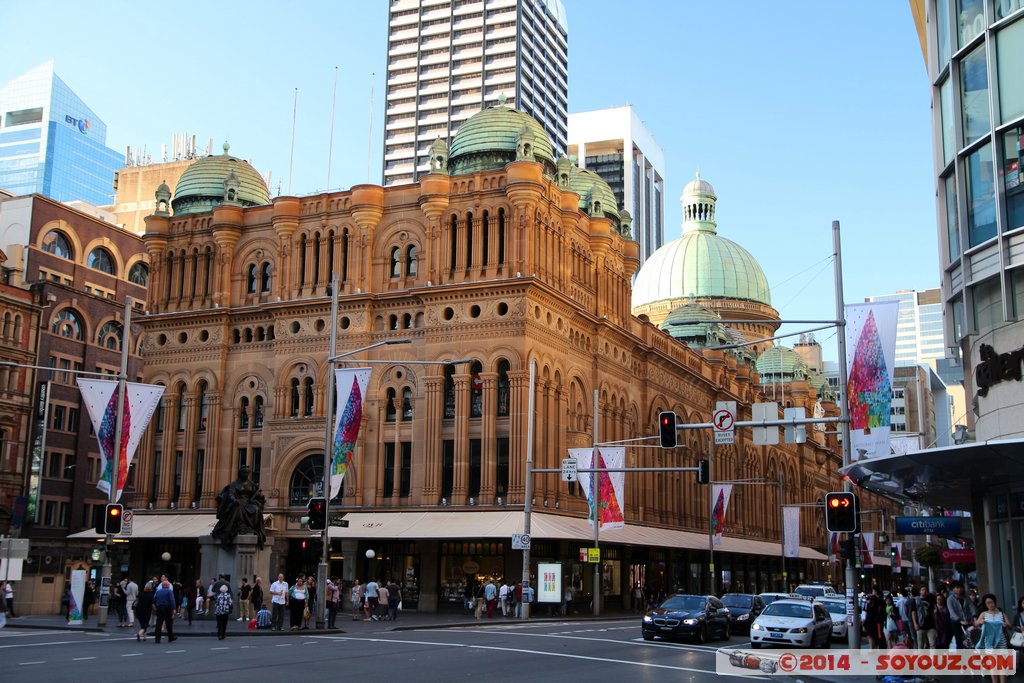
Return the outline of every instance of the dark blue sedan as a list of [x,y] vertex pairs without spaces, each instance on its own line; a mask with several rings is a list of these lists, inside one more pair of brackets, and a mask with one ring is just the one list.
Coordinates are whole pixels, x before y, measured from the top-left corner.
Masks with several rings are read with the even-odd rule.
[[713,596],[676,594],[669,598],[658,606],[645,614],[642,621],[642,635],[645,640],[653,640],[656,636],[668,639],[683,638],[692,639],[702,643],[716,639],[728,640],[730,631],[730,618],[729,611],[719,599]]

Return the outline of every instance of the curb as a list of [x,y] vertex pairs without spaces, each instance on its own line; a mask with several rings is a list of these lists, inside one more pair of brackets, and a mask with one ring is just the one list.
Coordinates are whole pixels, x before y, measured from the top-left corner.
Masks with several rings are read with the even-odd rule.
[[[520,625],[525,622],[520,619],[502,621],[487,620],[459,622],[447,622],[435,624],[427,624],[389,627],[387,631],[406,631],[460,628],[470,626],[479,626],[483,627],[509,625]],[[567,621],[632,621],[637,618],[631,616],[601,617],[596,617],[589,615],[585,617],[572,618],[568,617],[551,617],[529,618],[525,623],[535,624],[550,623],[557,623]]]

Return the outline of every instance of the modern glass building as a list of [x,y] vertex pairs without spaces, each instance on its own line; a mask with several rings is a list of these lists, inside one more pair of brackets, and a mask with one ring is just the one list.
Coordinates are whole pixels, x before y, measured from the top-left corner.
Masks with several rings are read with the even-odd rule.
[[868,302],[895,301],[899,303],[895,359],[897,366],[915,365],[946,357],[946,345],[944,341],[943,320],[943,307],[940,289],[930,289],[925,291],[902,290],[892,294],[870,296],[864,299]]
[[105,145],[106,125],[54,72],[52,59],[0,87],[0,187],[17,195],[38,193],[62,202],[81,200],[98,206],[112,203],[114,174],[123,164],[123,156]]

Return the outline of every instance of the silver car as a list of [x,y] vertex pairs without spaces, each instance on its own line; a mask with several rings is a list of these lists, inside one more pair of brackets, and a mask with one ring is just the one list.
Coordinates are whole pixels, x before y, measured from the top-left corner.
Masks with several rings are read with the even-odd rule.
[[848,635],[849,624],[845,600],[825,598],[818,601],[826,608],[832,619],[832,637],[836,639],[846,640]]
[[825,607],[820,603],[807,600],[793,599],[785,599],[772,602],[752,624],[750,634],[751,647],[756,648],[770,644],[810,648],[830,648],[832,631],[832,619]]

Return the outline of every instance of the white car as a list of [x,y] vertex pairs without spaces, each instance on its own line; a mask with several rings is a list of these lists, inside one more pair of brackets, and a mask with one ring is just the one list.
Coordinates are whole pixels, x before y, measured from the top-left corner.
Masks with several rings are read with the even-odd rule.
[[774,592],[766,592],[758,594],[762,601],[767,605],[778,600],[785,599],[789,599],[793,597],[794,594]]
[[780,645],[794,647],[817,648],[830,648],[833,625],[831,617],[823,604],[803,599],[784,599],[770,603],[751,625],[750,640],[752,648],[758,648],[764,645]]
[[846,640],[848,635],[849,624],[845,600],[830,598],[823,598],[818,601],[827,609],[832,619],[832,637],[836,639]]
[[829,597],[836,598],[841,596],[837,594],[832,586],[823,584],[804,584],[796,587],[795,593],[802,596],[810,598],[817,599]]

